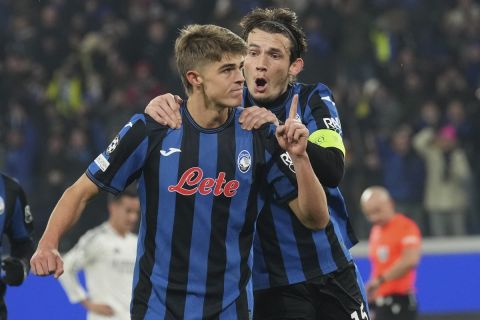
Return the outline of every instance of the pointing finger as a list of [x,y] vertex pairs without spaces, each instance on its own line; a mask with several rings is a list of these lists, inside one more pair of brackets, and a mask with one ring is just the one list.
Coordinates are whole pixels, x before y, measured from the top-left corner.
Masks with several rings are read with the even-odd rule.
[[292,119],[296,119],[297,112],[298,98],[298,94],[295,94],[293,97],[292,102],[290,107],[289,118]]

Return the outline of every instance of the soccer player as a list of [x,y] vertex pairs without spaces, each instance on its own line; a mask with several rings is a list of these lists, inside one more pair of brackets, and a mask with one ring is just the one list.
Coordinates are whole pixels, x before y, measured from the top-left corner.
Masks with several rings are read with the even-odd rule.
[[54,210],[31,263],[33,272],[39,275],[54,274],[57,278],[62,272],[62,262],[57,250],[60,237],[77,219],[85,205],[86,201],[102,189],[115,193],[122,190],[136,178],[139,182],[141,217],[131,308],[131,319],[248,319],[250,303],[246,286],[251,278],[252,246],[256,219],[262,207],[266,193],[274,193],[276,201],[287,203],[301,222],[313,229],[323,229],[329,221],[325,192],[314,174],[306,151],[308,131],[304,125],[295,120],[296,103],[294,98],[291,114],[282,126],[275,129],[268,125],[257,131],[243,130],[237,122],[242,110],[234,107],[241,103],[244,79],[242,72],[244,56],[247,50],[245,42],[227,29],[210,25],[200,26],[194,25],[183,29],[175,44],[175,54],[177,66],[189,98],[182,108],[182,126],[176,131],[160,125],[145,115],[135,115],[123,128],[104,152],[98,156],[81,178],[65,192]]
[[[130,319],[130,313],[129,309],[131,297],[133,275],[136,253],[137,236],[132,231],[137,224],[140,208],[140,203],[136,192],[128,188],[117,196],[109,195],[108,206],[109,218],[106,222],[91,230],[81,237],[75,247],[68,252],[63,258],[64,264],[64,273],[59,279],[68,296],[71,303],[80,303],[88,310],[87,319],[91,320],[110,319]],[[82,269],[85,273],[88,294],[78,281],[77,274]]]
[[[326,191],[331,221],[324,230],[314,231],[305,226],[293,215],[288,207],[274,199],[270,199],[258,219],[256,236],[253,281],[255,293],[255,319],[368,319],[368,314],[363,282],[348,250],[357,242],[350,224],[345,204],[338,186],[343,176],[345,149],[342,139],[342,130],[337,109],[331,91],[323,84],[302,84],[294,81],[303,68],[304,63],[301,57],[307,46],[305,35],[299,26],[295,13],[288,9],[255,9],[242,19],[243,36],[247,40],[248,52],[244,66],[244,73],[248,90],[244,90],[243,104],[246,108],[239,119],[247,130],[277,118],[284,121],[289,113],[290,103],[295,94],[299,94],[299,109],[296,117],[306,125],[310,133],[307,149],[314,170]],[[158,121],[173,127],[180,125],[179,103],[180,97],[167,94],[156,98],[147,106],[146,112]],[[255,107],[262,106],[268,109]]]
[[[7,285],[13,286],[17,286],[21,285],[27,276],[29,271],[29,266],[28,262],[34,250],[33,235],[33,217],[24,192],[20,185],[11,178],[0,172],[0,242],[5,234],[10,242],[10,255],[2,260],[1,265],[0,292],[0,319],[7,319],[7,309],[4,300]],[[1,252],[3,256],[6,252]]]
[[393,200],[385,187],[374,186],[366,189],[361,196],[361,207],[367,219],[373,224],[369,239],[369,256],[372,266],[371,276],[367,286],[368,300],[375,302],[373,311],[376,320],[411,320],[416,319],[417,312],[414,286],[416,273],[415,269],[421,257],[421,236],[418,226],[414,221],[402,214],[396,213]]

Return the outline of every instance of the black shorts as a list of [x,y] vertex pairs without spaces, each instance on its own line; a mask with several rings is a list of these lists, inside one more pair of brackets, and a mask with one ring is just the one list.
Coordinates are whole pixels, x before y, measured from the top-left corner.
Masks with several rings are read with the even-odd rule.
[[357,281],[357,274],[353,263],[342,269],[327,275],[296,284],[256,291],[254,294],[254,314],[253,319],[258,320],[279,320],[283,319],[310,320],[335,320],[344,319],[365,320],[370,319],[367,307],[359,285]]
[[372,320],[388,320],[392,319],[399,320],[415,320],[417,317],[417,305],[415,296],[412,294],[407,295],[393,295],[377,299],[374,304],[371,305],[372,311]]

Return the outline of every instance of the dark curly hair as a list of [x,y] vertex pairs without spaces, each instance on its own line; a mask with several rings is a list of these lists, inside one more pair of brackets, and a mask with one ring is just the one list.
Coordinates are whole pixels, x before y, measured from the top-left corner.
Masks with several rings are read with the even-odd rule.
[[303,55],[307,49],[306,35],[298,23],[297,16],[295,12],[287,8],[272,8],[270,9],[256,8],[241,19],[240,24],[242,31],[242,37],[247,40],[249,33],[254,29],[258,29],[270,33],[279,33],[289,38],[291,43],[290,53],[290,61],[292,62]]

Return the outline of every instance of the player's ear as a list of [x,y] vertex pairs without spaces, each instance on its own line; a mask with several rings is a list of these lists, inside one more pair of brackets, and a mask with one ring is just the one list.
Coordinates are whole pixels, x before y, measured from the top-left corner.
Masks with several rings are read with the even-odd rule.
[[200,75],[197,71],[192,70],[188,70],[186,74],[187,81],[194,87],[197,87],[201,85],[203,81]]
[[289,69],[289,73],[290,75],[295,77],[296,76],[302,71],[304,66],[304,62],[302,58],[298,58],[290,65]]

